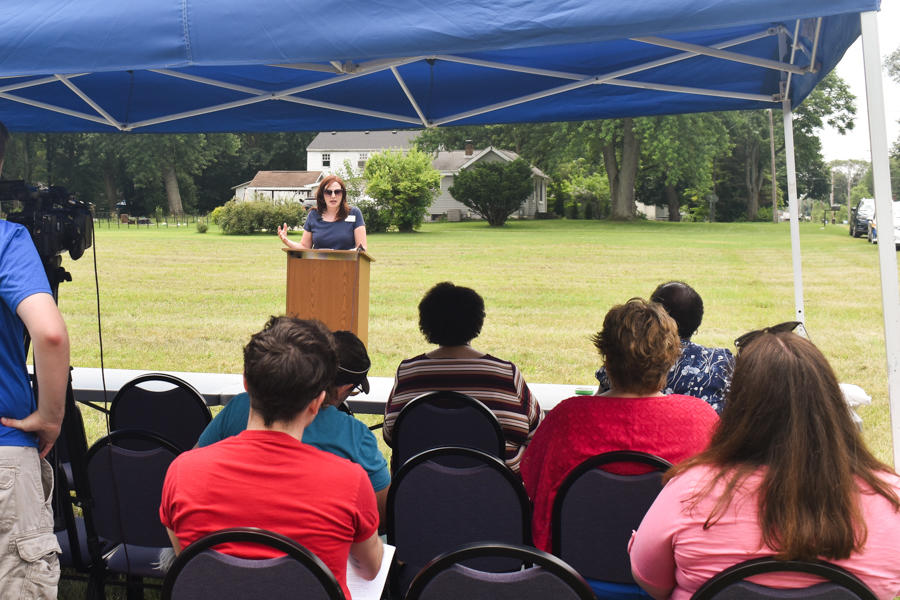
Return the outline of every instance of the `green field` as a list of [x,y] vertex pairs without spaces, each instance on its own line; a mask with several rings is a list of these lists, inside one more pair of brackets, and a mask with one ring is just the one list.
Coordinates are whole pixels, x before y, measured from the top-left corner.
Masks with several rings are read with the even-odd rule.
[[[476,288],[485,298],[488,316],[482,333],[473,346],[517,363],[529,382],[591,384],[599,359],[589,340],[610,306],[636,296],[647,296],[662,280],[681,279],[695,287],[705,300],[706,317],[694,340],[705,345],[732,347],[732,340],[744,331],[793,319],[793,289],[788,225],[575,221],[512,221],[496,231],[479,222],[425,224],[419,233],[369,235],[370,253],[377,259],[372,268],[369,348],[373,359],[372,376],[392,376],[399,360],[429,349],[417,329],[417,301],[431,285],[446,280]],[[286,257],[275,236],[234,237],[221,235],[214,227],[205,235],[192,228],[106,228],[104,224],[95,235],[106,368],[239,373],[242,346],[270,315],[283,313]],[[801,224],[807,323],[812,339],[826,354],[842,381],[860,385],[874,398],[872,407],[861,409],[869,445],[883,461],[891,458],[883,329],[876,248],[848,235],[846,227]],[[64,260],[75,281],[61,285],[60,303],[72,336],[74,366],[100,367],[93,261],[91,250],[79,261]]]

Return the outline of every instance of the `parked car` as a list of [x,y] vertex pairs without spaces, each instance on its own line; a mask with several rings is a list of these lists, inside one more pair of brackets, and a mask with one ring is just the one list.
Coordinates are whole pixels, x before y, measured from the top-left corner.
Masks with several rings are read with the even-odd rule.
[[859,200],[855,208],[851,209],[851,215],[849,221],[849,232],[852,237],[859,237],[868,233],[868,228],[869,222],[874,216],[874,199],[864,198]]
[[[894,236],[895,246],[900,250],[900,202],[892,202]],[[868,233],[868,242],[875,244],[878,242],[877,229],[877,222],[874,216],[869,220]]]

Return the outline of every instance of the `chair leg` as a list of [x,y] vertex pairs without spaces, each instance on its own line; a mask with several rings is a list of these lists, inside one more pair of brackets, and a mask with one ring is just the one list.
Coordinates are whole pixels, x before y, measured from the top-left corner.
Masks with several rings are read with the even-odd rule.
[[105,600],[105,589],[103,576],[96,573],[90,573],[88,580],[86,594],[85,596],[86,600]]
[[126,576],[126,596],[127,600],[143,600],[144,596],[143,578],[138,576]]

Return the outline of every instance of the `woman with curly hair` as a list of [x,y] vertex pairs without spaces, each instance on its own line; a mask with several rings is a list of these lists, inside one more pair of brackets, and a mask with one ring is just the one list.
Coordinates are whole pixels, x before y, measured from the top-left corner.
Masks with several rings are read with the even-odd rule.
[[[778,326],[746,334],[736,341],[738,352],[728,403],[708,450],[674,467],[665,475],[666,485],[633,536],[630,549],[633,577],[655,599],[687,600],[709,578],[728,567],[747,560],[772,555],[781,560],[824,559],[846,569],[864,581],[880,599],[889,600],[900,595],[900,513],[900,477],[869,452],[851,418],[836,377],[822,353],[809,341]],[[805,587],[821,581],[806,575],[784,573],[753,577],[753,583],[782,588]]]
[[402,361],[398,367],[395,383],[386,405],[383,435],[385,442],[391,447],[394,422],[400,411],[406,403],[426,393],[436,391],[453,391],[468,395],[484,403],[498,418],[506,440],[506,465],[518,473],[521,456],[543,416],[539,404],[530,391],[521,373],[513,363],[497,358],[472,347],[470,342],[480,334],[485,319],[485,310],[483,298],[472,289],[444,282],[436,285],[427,292],[419,304],[419,327],[427,341],[439,347],[430,352]]
[[[576,396],[563,401],[549,412],[524,455],[521,470],[524,484],[534,504],[533,523],[533,540],[536,547],[549,552],[552,547],[551,517],[553,503],[560,484],[575,467],[590,457],[610,451],[625,450],[648,452],[675,463],[705,449],[718,422],[716,412],[704,401],[688,396],[664,395],[661,391],[668,372],[679,356],[681,347],[676,324],[661,305],[635,298],[622,305],[614,306],[605,317],[602,330],[592,339],[602,357],[612,389],[598,396]],[[622,474],[647,473],[651,467],[630,463],[610,465],[609,471]],[[640,595],[640,590],[632,586],[634,593]],[[614,595],[605,597],[629,597]]]

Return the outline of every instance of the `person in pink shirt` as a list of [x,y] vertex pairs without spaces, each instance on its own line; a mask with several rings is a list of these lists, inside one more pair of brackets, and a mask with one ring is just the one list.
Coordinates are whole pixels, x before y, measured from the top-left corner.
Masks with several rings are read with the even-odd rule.
[[[687,600],[708,579],[732,565],[755,558],[772,555],[781,560],[826,560],[846,569],[866,583],[880,599],[889,600],[900,595],[900,562],[897,551],[900,538],[900,479],[894,471],[871,455],[852,421],[833,370],[819,350],[809,341],[779,326],[745,334],[736,343],[738,350],[729,401],[708,449],[671,469],[665,476],[667,483],[633,537],[629,546],[634,580],[657,600]],[[801,574],[773,574],[750,578],[753,583],[780,588],[806,587],[822,580]]]

